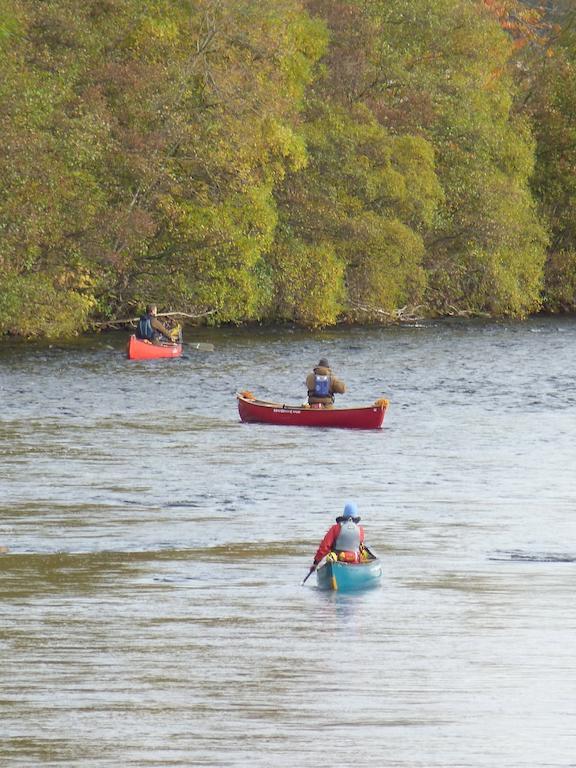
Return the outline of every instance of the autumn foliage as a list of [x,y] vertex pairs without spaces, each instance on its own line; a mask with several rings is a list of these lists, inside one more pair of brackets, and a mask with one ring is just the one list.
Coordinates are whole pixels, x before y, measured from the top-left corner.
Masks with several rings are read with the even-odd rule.
[[0,332],[30,336],[72,334],[99,320],[135,312],[151,298],[163,307],[199,313],[214,309],[210,322],[293,321],[313,328],[338,321],[392,320],[408,308],[424,314],[467,313],[521,316],[545,306],[571,309],[576,229],[572,221],[572,150],[576,96],[561,83],[574,78],[573,11],[551,13],[514,0],[264,0],[200,0],[190,3],[161,0],[5,0],[0,6]]

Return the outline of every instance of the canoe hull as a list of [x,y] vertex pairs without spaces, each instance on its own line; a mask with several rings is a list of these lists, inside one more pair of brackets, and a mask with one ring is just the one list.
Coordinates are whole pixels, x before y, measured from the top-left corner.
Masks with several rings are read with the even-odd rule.
[[319,589],[346,592],[369,589],[379,586],[381,581],[382,569],[380,560],[376,558],[367,562],[357,563],[334,562],[328,561],[317,570],[317,583]]
[[354,408],[315,408],[311,407],[276,404],[249,398],[239,393],[237,397],[239,414],[242,422],[294,426],[325,427],[356,429],[378,429],[382,426],[388,402],[384,400],[379,401],[370,406]]
[[127,358],[133,360],[145,360],[169,358],[176,358],[182,356],[182,344],[153,344],[149,342],[138,339],[133,335],[131,335],[127,346]]

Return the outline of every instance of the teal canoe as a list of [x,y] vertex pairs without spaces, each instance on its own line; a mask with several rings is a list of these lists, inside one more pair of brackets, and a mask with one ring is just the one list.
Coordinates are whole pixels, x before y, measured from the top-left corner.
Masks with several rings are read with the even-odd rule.
[[359,563],[350,563],[327,560],[316,572],[318,585],[320,589],[345,592],[373,588],[380,584],[382,573],[381,561],[377,558],[368,561]]

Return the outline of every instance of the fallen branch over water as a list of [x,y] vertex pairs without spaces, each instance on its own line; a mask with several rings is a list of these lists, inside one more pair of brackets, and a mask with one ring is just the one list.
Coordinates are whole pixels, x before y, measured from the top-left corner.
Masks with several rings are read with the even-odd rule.
[[471,318],[476,317],[487,318],[491,318],[490,313],[480,311],[462,310],[459,309],[453,305],[447,305],[447,310],[446,315],[452,317],[458,317]]
[[[390,312],[377,307],[361,304],[353,300],[348,302],[356,311],[360,311],[369,314],[388,318],[392,321],[397,322],[413,322],[426,319],[426,315],[418,314],[419,310],[427,309],[424,305],[419,305],[411,307],[407,305]],[[437,316],[444,317],[477,318],[489,318],[493,317],[489,313],[478,310],[470,310],[460,309],[453,305],[446,305],[444,311]]]
[[[139,321],[140,317],[134,317],[130,318],[116,319],[105,321],[93,322],[91,325],[96,328],[103,328],[134,324]],[[158,313],[156,317],[173,317],[171,316],[183,317],[191,319],[196,319],[208,316],[215,313],[217,309],[210,309],[212,310],[197,314],[193,314],[182,312],[174,312]]]
[[387,311],[377,307],[366,305],[352,300],[348,302],[355,310],[382,317],[388,318],[392,321],[411,322],[422,320],[423,316],[415,313],[424,308],[422,305],[411,307],[405,306],[397,309],[392,312]]

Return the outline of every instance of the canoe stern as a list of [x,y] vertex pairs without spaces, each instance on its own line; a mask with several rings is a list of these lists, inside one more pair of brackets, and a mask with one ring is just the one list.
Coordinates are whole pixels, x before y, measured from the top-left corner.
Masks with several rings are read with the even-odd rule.
[[154,359],[177,358],[182,356],[182,344],[177,343],[173,344],[155,344],[138,339],[135,335],[131,335],[128,342],[126,353],[129,360],[149,360]]
[[317,570],[317,584],[320,589],[345,592],[369,589],[379,586],[382,574],[381,560],[376,559],[363,563],[327,562]]

